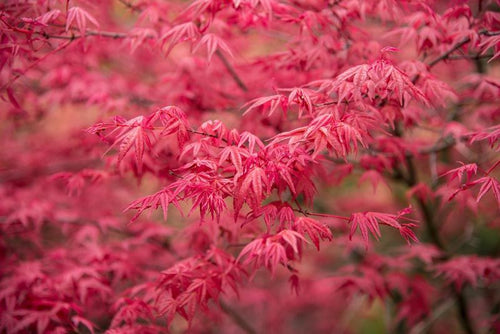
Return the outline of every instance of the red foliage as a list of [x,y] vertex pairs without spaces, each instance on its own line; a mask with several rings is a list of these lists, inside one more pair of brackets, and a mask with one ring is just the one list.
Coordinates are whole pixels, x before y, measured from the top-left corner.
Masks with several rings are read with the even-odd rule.
[[366,0],[248,0],[142,1],[118,0],[5,0],[0,5],[0,137],[3,146],[0,155],[0,333],[49,333],[278,332],[362,332],[375,323],[384,332],[425,332],[460,331],[479,333],[498,330],[500,295],[499,171],[500,1]]

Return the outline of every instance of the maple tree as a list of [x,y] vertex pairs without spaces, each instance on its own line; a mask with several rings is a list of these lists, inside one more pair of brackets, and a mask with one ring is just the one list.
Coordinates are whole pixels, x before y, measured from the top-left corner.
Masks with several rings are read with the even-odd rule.
[[410,333],[444,332],[486,333],[500,331],[500,104],[500,1],[368,0],[206,0],[182,1],[142,0],[4,0],[0,6],[0,136],[2,143],[0,166],[0,333],[108,333],[219,332],[224,333],[381,332]]

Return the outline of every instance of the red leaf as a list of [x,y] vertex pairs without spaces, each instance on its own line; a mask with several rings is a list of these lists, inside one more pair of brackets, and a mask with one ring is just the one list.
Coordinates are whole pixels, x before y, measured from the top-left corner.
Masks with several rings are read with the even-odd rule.
[[76,22],[76,26],[80,32],[81,36],[85,36],[87,27],[87,21],[89,21],[98,28],[99,24],[96,19],[85,10],[79,7],[75,6],[69,9],[67,13],[66,28],[67,32],[75,20]]

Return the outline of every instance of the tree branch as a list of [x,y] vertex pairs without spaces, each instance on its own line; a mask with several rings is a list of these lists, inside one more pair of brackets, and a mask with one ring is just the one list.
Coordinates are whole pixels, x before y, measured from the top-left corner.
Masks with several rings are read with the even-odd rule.
[[[436,224],[435,217],[436,215],[432,204],[425,201],[424,199],[418,197],[416,198],[419,209],[422,214],[429,235],[433,244],[445,253],[444,259],[448,259],[452,256],[446,249],[446,247],[439,234]],[[463,291],[464,290],[458,291],[452,288],[452,292],[458,307],[459,315],[459,319],[463,327],[467,334],[475,334],[468,310],[468,303]],[[413,155],[406,155],[405,159],[407,166],[407,175],[402,174],[398,175],[398,178],[404,181],[408,187],[412,187],[418,183],[418,179],[417,170],[413,160]],[[453,138],[453,143],[445,141],[441,144],[437,144],[430,148],[431,153],[438,149],[442,150],[454,144],[455,140]],[[401,127],[395,126],[394,135],[398,137],[402,137]]]
[[244,83],[238,75],[233,67],[224,55],[217,49],[215,53],[222,62],[233,79],[242,91],[247,92],[248,90],[247,86]]

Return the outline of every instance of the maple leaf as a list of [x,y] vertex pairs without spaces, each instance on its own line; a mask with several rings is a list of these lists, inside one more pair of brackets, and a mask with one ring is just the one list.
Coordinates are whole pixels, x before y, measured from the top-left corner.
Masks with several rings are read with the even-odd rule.
[[278,94],[276,95],[257,98],[248,102],[241,107],[241,109],[246,109],[243,115],[247,115],[249,113],[254,109],[261,108],[263,112],[267,112],[267,117],[270,117],[280,106],[284,115],[286,116],[288,105],[288,101],[285,95]]
[[452,89],[449,85],[442,81],[436,79],[429,75],[427,75],[423,83],[422,90],[423,94],[437,107],[445,107],[448,102],[455,102],[459,99],[457,95]]
[[232,57],[234,57],[229,47],[224,40],[214,34],[209,33],[205,34],[195,46],[192,52],[195,53],[198,49],[204,45],[206,46],[208,54],[208,61],[211,62],[213,55],[217,50],[221,50],[225,52]]
[[77,27],[80,32],[81,36],[85,36],[87,27],[87,21],[89,21],[98,28],[99,24],[96,19],[85,10],[79,7],[75,6],[69,9],[67,13],[66,26],[66,31],[68,31],[75,20],[75,22]]
[[133,210],[137,210],[137,213],[133,216],[132,221],[134,221],[146,210],[151,208],[156,209],[161,206],[164,220],[167,220],[168,214],[168,205],[171,203],[175,205],[180,211],[180,207],[174,195],[167,189],[163,189],[158,192],[154,194],[138,199],[130,203],[128,207],[123,210],[125,211]]
[[497,202],[497,204],[500,208],[500,183],[496,178],[488,176],[487,176],[480,178],[468,184],[468,186],[473,186],[478,184],[482,184],[481,185],[479,192],[477,196],[476,201],[479,202],[484,195],[490,190],[491,190]]
[[416,226],[414,223],[401,223],[397,220],[409,212],[408,208],[395,215],[391,214],[374,212],[354,213],[350,216],[349,223],[351,226],[349,237],[351,239],[358,227],[360,231],[367,248],[368,240],[368,235],[369,231],[378,241],[380,239],[381,235],[379,224],[382,224],[390,226],[399,230],[400,234],[404,237],[408,244],[412,241],[418,241],[414,233],[410,228]]
[[344,157],[352,151],[358,152],[358,142],[364,147],[366,146],[361,129],[357,129],[355,126],[343,121],[336,120],[334,116],[330,114],[324,114],[314,118],[308,126],[297,128],[291,131],[281,133],[272,139],[271,146],[283,140],[288,140],[288,144],[294,152],[298,146],[304,145],[306,149],[314,151],[310,158],[315,159],[323,150],[327,149],[331,152],[335,153],[337,156]]
[[469,164],[465,164],[461,162],[462,166],[451,170],[450,170],[440,176],[444,176],[449,175],[449,182],[454,181],[452,180],[456,179],[461,183],[465,183],[472,178],[473,175],[477,174],[477,166],[475,163]]
[[154,29],[148,28],[135,28],[130,31],[128,35],[128,39],[130,47],[130,52],[133,53],[137,50],[137,48],[149,40],[154,41],[158,39],[158,34]]
[[197,26],[192,22],[187,22],[182,24],[176,25],[166,31],[160,38],[162,49],[166,48],[165,55],[168,55],[175,46],[176,45],[184,41],[191,41],[197,39],[199,35],[199,31]]
[[173,134],[175,133],[177,137],[179,145],[182,147],[189,138],[189,132],[188,134],[189,125],[186,114],[183,110],[178,107],[174,106],[167,106],[159,109],[150,115],[147,121],[148,125],[153,123],[159,119],[163,127],[160,134],[162,136]]
[[287,261],[287,257],[285,247],[277,239],[267,236],[255,239],[244,247],[238,256],[237,261],[245,257],[243,264],[253,263],[255,268],[263,266],[269,269],[273,275],[278,264],[285,264]]
[[492,35],[494,36],[485,37],[481,43],[479,47],[483,50],[481,54],[485,54],[489,49],[494,48],[494,52],[492,57],[487,61],[490,62],[500,57],[500,35]]
[[262,141],[255,135],[247,131],[243,131],[245,132],[242,132],[240,136],[239,135],[238,147],[240,147],[246,144],[248,145],[248,149],[249,153],[253,154],[255,152],[255,148],[256,146],[260,149],[264,148],[264,145]]
[[281,231],[275,236],[280,238],[287,244],[292,248],[295,253],[301,255],[301,249],[302,241],[307,242],[303,235],[297,232],[292,230],[285,229]]
[[116,130],[118,132],[115,141],[105,153],[109,152],[112,148],[120,143],[118,156],[117,159],[119,165],[128,152],[133,148],[135,152],[135,160],[140,171],[142,168],[144,152],[146,148],[151,149],[152,146],[150,137],[153,133],[151,128],[148,123],[147,119],[143,116],[138,116],[123,123],[121,122],[116,124],[116,128],[109,135],[113,134]]
[[445,279],[454,284],[457,289],[460,290],[466,282],[475,288],[480,280],[484,280],[486,282],[496,282],[500,277],[500,260],[486,257],[482,258],[472,255],[474,256],[459,256],[434,266],[436,271],[437,275],[443,275]]
[[388,188],[390,188],[383,177],[378,171],[374,170],[369,170],[365,172],[364,172],[360,178],[358,182],[358,185],[366,181],[368,181],[372,184],[373,192],[375,193],[379,184],[381,183],[385,184]]
[[51,10],[39,16],[35,19],[36,22],[44,26],[47,26],[49,22],[51,22],[57,19],[61,13],[61,11],[56,9],[52,10]]
[[234,197],[233,205],[235,212],[235,216],[236,218],[246,200],[253,209],[254,209],[259,207],[262,200],[266,193],[270,192],[270,184],[264,169],[259,167],[255,167],[240,177]]
[[480,130],[480,131],[473,132],[468,134],[469,138],[469,140],[471,144],[477,141],[487,140],[491,148],[495,149],[496,151],[500,150],[500,125],[497,125],[492,127]]
[[115,307],[119,309],[114,316],[111,323],[110,328],[118,328],[123,324],[132,325],[136,323],[139,318],[153,320],[153,313],[150,306],[143,301],[138,299],[122,298],[116,302]]
[[335,80],[331,81],[325,81],[319,90],[326,90],[327,94],[335,92],[337,96],[338,104],[348,100],[360,101],[366,96],[372,101],[377,97],[382,99],[389,98],[395,93],[401,106],[406,105],[411,97],[427,104],[427,99],[423,93],[413,84],[406,74],[396,67],[382,55],[378,60],[371,64],[364,64],[352,67],[337,76]]
[[331,241],[334,238],[330,230],[326,225],[322,224],[316,220],[306,217],[299,217],[294,221],[293,226],[294,230],[303,235],[307,234],[311,240],[312,240],[318,251],[320,250],[319,239]]
[[295,103],[299,105],[299,113],[298,117],[301,118],[304,109],[306,110],[308,115],[312,117],[314,108],[312,100],[310,95],[314,92],[305,89],[299,88],[295,88],[291,90],[288,99],[288,105]]
[[[230,159],[238,175],[243,174],[243,158],[249,157],[249,152],[245,148],[234,146],[227,146],[222,150],[220,154],[219,165],[222,165],[222,162]],[[235,181],[238,179],[235,177]]]
[[199,18],[204,12],[209,11],[211,15],[210,14],[209,25],[213,18],[218,11],[222,9],[219,1],[215,0],[194,0],[179,16],[179,18],[185,18],[192,21]]
[[[191,212],[194,208],[199,207],[200,213],[201,221],[203,221],[207,211],[209,211],[211,215],[212,219],[216,218],[219,223],[221,215],[227,207],[224,199],[227,195],[227,192],[223,191],[216,185],[211,184],[206,186],[201,185],[197,185],[196,188],[189,195],[193,200],[193,206]],[[220,187],[224,188],[226,186],[221,183]],[[217,181],[213,182],[217,184]]]

